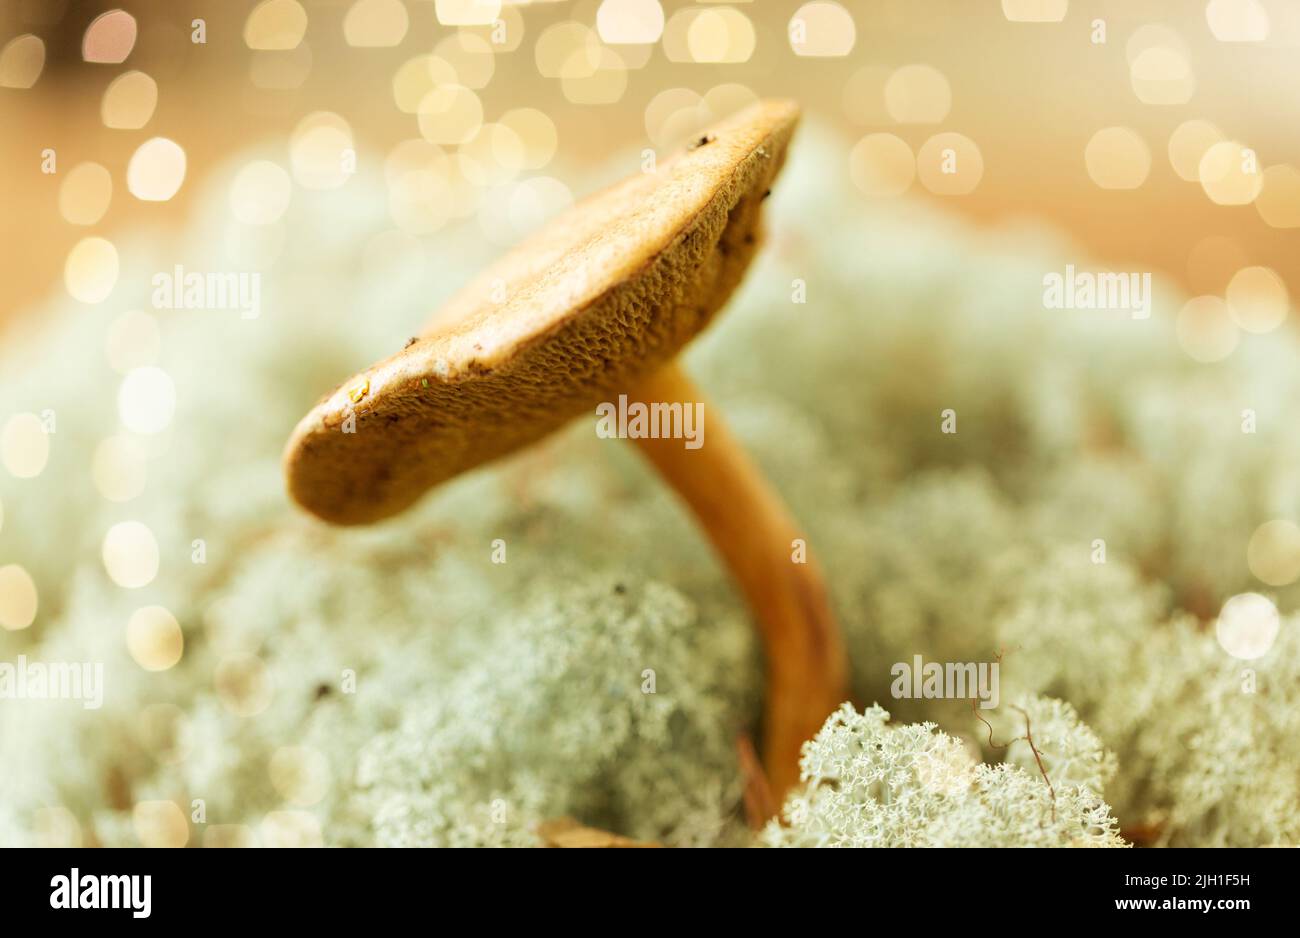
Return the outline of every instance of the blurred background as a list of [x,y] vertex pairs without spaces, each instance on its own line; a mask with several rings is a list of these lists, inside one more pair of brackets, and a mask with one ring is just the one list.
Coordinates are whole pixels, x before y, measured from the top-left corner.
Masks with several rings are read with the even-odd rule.
[[[851,646],[858,702],[887,698],[889,661],[1010,659],[1005,687],[1067,699],[1117,754],[1125,774],[1106,792],[1132,841],[1248,845],[1296,841],[1296,605],[1300,598],[1300,446],[1290,411],[1300,392],[1292,303],[1300,291],[1300,3],[1295,0],[576,0],[524,3],[495,0],[0,0],[0,651],[37,660],[103,662],[112,688],[104,707],[0,707],[0,787],[0,843],[198,843],[193,798],[212,799],[207,843],[530,842],[532,822],[585,810],[622,833],[714,844],[736,823],[735,727],[751,723],[759,681],[745,616],[694,530],[638,461],[579,427],[376,529],[341,531],[311,522],[288,504],[278,455],[291,427],[330,384],[400,347],[429,305],[576,197],[640,170],[758,96],[797,98],[807,116],[771,204],[774,239],[723,324],[695,344],[689,365],[818,543]],[[1042,308],[1041,278],[1069,266],[1154,275],[1152,319]],[[256,327],[216,302],[169,316],[150,286],[177,266],[263,284]],[[643,709],[644,692],[609,681],[629,661],[660,660],[679,688]],[[965,702],[893,703],[896,719],[938,719],[974,731]],[[515,806],[508,830],[487,814],[484,795],[501,787]],[[1241,690],[1239,664],[1266,656],[1257,693]],[[342,671],[365,675],[365,700],[332,689]],[[487,561],[487,537],[510,541],[510,567]],[[968,432],[935,432],[950,406]],[[689,745],[662,745],[682,720]]]
[[[678,0],[588,0],[522,3],[494,0],[208,0],[111,3],[104,0],[5,0],[0,5],[0,331],[51,289],[91,302],[115,268],[114,240],[136,224],[182,226],[206,175],[232,155],[261,144],[272,157],[239,175],[230,196],[236,217],[252,225],[273,225],[292,187],[344,187],[356,160],[384,160],[394,225],[418,236],[476,214],[487,239],[508,243],[577,193],[547,173],[553,162],[607,165],[615,153],[666,152],[700,126],[757,96],[788,95],[843,134],[843,170],[867,213],[878,199],[929,198],[982,223],[1029,218],[1068,230],[1098,262],[1170,276],[1194,295],[1235,291],[1281,323],[1300,284],[1300,138],[1294,122],[1300,98],[1300,5],[1291,0],[870,0],[707,3]],[[938,170],[945,149],[958,154],[956,173]]]

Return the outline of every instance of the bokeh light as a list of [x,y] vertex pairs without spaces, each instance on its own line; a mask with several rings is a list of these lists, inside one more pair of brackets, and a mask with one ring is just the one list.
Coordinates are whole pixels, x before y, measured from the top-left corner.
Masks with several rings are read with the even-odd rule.
[[791,17],[787,27],[787,36],[791,48],[797,56],[812,57],[842,57],[850,54],[856,42],[856,27],[853,17],[845,7],[832,0],[814,0],[800,6]]
[[248,48],[256,50],[288,50],[296,48],[304,37],[308,22],[307,11],[295,0],[264,0],[251,10],[245,22],[243,35]]
[[26,570],[19,564],[0,565],[0,627],[9,631],[22,630],[32,625],[38,612],[39,602],[38,593],[34,582]]
[[558,134],[554,123],[545,112],[534,108],[515,108],[503,114],[498,123],[514,132],[522,147],[520,168],[532,170],[541,169],[549,163],[555,154],[558,143]]
[[439,23],[446,26],[490,25],[498,18],[502,5],[501,0],[436,0],[435,10]]
[[603,42],[611,44],[644,44],[658,42],[662,35],[665,23],[664,9],[658,0],[603,0],[597,12],[596,22],[598,35]]
[[916,155],[917,174],[923,185],[933,193],[941,195],[960,195],[969,193],[977,187],[983,176],[984,167],[982,154],[977,144],[967,136],[953,132],[944,132],[931,137],[922,146]]
[[172,198],[183,183],[186,170],[186,156],[184,150],[172,140],[161,137],[155,137],[143,142],[130,159],[127,171],[128,190],[137,198],[143,201],[166,201]]
[[748,61],[753,54],[756,44],[756,34],[752,23],[744,12],[734,7],[684,7],[675,12],[665,26],[662,44],[665,55],[670,62],[724,63],[736,64]]
[[0,431],[0,461],[11,475],[17,478],[34,478],[42,473],[48,462],[50,446],[49,437],[39,417],[31,413],[19,413],[9,417]]
[[82,57],[87,63],[119,64],[129,56],[136,42],[138,28],[135,18],[124,10],[116,9],[102,13],[93,20],[84,33],[82,44]]
[[1245,331],[1258,334],[1267,333],[1281,325],[1289,312],[1289,297],[1285,283],[1274,270],[1260,265],[1241,268],[1231,279],[1226,290],[1226,302],[1235,322]]
[[105,90],[101,104],[101,119],[106,127],[114,129],[140,129],[148,123],[155,111],[158,95],[157,85],[153,78],[141,71],[129,71],[115,78]]
[[1198,168],[1198,175],[1204,191],[1213,202],[1222,205],[1241,205],[1251,203],[1260,192],[1263,182],[1263,176],[1254,165],[1253,151],[1237,141],[1228,140],[1214,144],[1203,155]]
[[581,23],[567,21],[550,25],[540,34],[534,47],[534,60],[540,74],[546,78],[577,77],[586,77],[592,74],[599,65],[602,45],[596,33]]
[[405,5],[399,0],[356,0],[344,16],[343,27],[345,41],[351,46],[369,48],[398,46],[406,36],[409,26],[409,18]]
[[150,848],[173,849],[184,847],[189,841],[189,825],[185,814],[176,802],[161,800],[149,800],[136,803],[132,813],[133,829],[142,847]]
[[0,52],[0,87],[15,89],[27,89],[33,86],[43,70],[45,59],[45,46],[43,41],[35,35],[25,34],[11,39]]
[[456,158],[465,177],[476,186],[490,186],[502,184],[514,178],[522,166],[525,156],[525,150],[523,142],[515,131],[502,123],[483,124],[476,136],[460,148]]
[[449,84],[436,87],[423,98],[419,105],[418,124],[422,136],[430,142],[440,144],[462,144],[474,137],[482,123],[483,113],[480,100],[473,90],[457,84]]
[[1173,50],[1185,59],[1190,59],[1190,50],[1184,38],[1176,31],[1170,27],[1161,23],[1147,23],[1134,30],[1129,36],[1125,44],[1125,54],[1130,70],[1144,52],[1153,48],[1163,48]]
[[1268,167],[1262,175],[1261,189],[1254,202],[1257,211],[1266,224],[1275,228],[1300,228],[1300,171],[1291,165],[1281,164]]
[[155,672],[168,670],[180,661],[183,654],[184,642],[182,631],[174,615],[163,606],[151,605],[136,610],[129,619],[126,628],[126,644],[131,657],[144,670]]
[[1232,657],[1243,660],[1253,660],[1263,657],[1272,647],[1280,629],[1280,616],[1277,608],[1271,600],[1257,593],[1245,593],[1231,597],[1224,605],[1216,622],[1215,631],[1220,646]]
[[103,539],[101,554],[104,567],[112,581],[123,588],[136,589],[146,586],[154,580],[159,570],[160,556],[158,545],[153,533],[149,527],[139,521],[128,521],[112,525]]
[[59,211],[64,219],[74,225],[93,225],[103,217],[110,205],[112,193],[112,179],[108,169],[92,161],[76,165],[65,177],[59,191]]
[[711,88],[704,94],[702,105],[708,116],[709,122],[716,122],[759,101],[758,95],[746,85],[738,83],[722,83]]
[[696,92],[686,88],[668,88],[656,94],[647,105],[644,112],[644,122],[647,136],[654,144],[662,149],[670,149],[708,122],[707,110],[703,97]]
[[78,242],[69,253],[64,266],[64,280],[67,291],[74,298],[82,302],[92,304],[101,302],[109,296],[116,285],[119,274],[119,263],[117,251],[112,243],[101,237],[89,237]]
[[307,807],[319,803],[328,792],[330,784],[330,770],[328,761],[321,752],[311,747],[297,745],[280,747],[272,754],[268,767],[269,776],[273,787],[285,801],[296,806]]
[[[614,103],[621,99],[627,87],[627,71],[619,54],[610,48],[601,46],[596,53],[596,66],[589,75],[567,74],[561,76],[562,93],[570,103],[577,105],[602,105]],[[576,52],[575,56],[584,56],[585,52]]]
[[1269,520],[1258,526],[1250,538],[1247,549],[1247,561],[1252,574],[1267,585],[1278,587],[1290,585],[1300,577],[1300,527],[1290,520]]
[[336,188],[344,184],[356,170],[356,158],[351,127],[341,116],[331,112],[316,112],[304,117],[290,134],[290,158],[294,180],[304,188],[319,190]]
[[291,811],[281,810],[269,812],[258,827],[258,834],[263,845],[268,848],[300,849],[321,847],[323,843],[323,834],[319,819],[309,811]]
[[[456,33],[442,39],[434,48],[434,57],[448,64],[454,75],[454,83],[476,90],[486,87],[490,82],[495,71],[496,57],[493,49],[488,41],[472,33]],[[436,72],[437,66],[430,66]]]
[[1104,189],[1136,189],[1144,183],[1150,171],[1151,161],[1150,151],[1145,142],[1135,131],[1125,127],[1110,127],[1097,131],[1090,139],[1085,149],[1084,157],[1088,174],[1095,184]]
[[1191,182],[1200,182],[1199,168],[1201,160],[1210,148],[1224,139],[1222,134],[1216,126],[1208,121],[1197,119],[1190,119],[1180,124],[1170,136],[1168,147],[1169,160],[1177,175],[1184,180]]
[[932,124],[941,122],[946,118],[951,106],[951,92],[948,80],[937,68],[923,64],[915,64],[899,68],[888,78],[883,91],[886,110],[895,121],[902,124]]
[[1002,0],[1002,10],[1008,20],[1014,22],[1061,22],[1068,11],[1068,0]]
[[526,34],[525,22],[519,8],[513,4],[502,6],[499,15],[492,23],[461,26],[458,31],[464,34],[477,35],[490,43],[497,54],[515,51],[519,48]]
[[1166,46],[1156,45],[1142,50],[1130,66],[1130,82],[1136,96],[1144,103],[1154,105],[1172,105],[1183,104],[1190,100],[1195,89],[1195,81],[1188,58],[1180,50]]
[[1268,38],[1271,26],[1267,10],[1258,0],[1209,0],[1206,9],[1206,19],[1212,34],[1221,42],[1259,42]]
[[916,175],[916,161],[911,149],[905,141],[895,135],[887,133],[869,134],[856,144],[850,154],[850,175],[854,183],[863,194],[873,198],[899,196],[910,187]]
[[444,59],[428,55],[419,55],[408,60],[395,72],[392,84],[395,103],[401,112],[414,114],[419,112],[421,101],[438,86],[458,84],[455,69]]

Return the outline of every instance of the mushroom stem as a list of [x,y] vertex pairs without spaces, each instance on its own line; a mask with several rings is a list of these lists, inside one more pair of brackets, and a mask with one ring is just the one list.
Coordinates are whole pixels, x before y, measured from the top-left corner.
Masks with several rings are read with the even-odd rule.
[[[764,709],[763,762],[777,807],[799,779],[798,764],[802,743],[816,734],[827,716],[847,698],[847,657],[819,567],[807,553],[795,563],[796,539],[803,537],[782,502],[720,419],[716,408],[705,405],[707,431],[699,448],[688,450],[680,439],[635,438],[641,451],[688,504],[745,595],[756,618],[766,657],[767,681]],[[672,363],[644,380],[628,394],[631,401],[693,404],[704,400],[695,384]]]

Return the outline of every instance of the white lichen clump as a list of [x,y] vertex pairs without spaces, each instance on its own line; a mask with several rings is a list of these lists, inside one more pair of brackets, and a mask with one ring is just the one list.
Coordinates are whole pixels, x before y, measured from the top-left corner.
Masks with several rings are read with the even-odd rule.
[[[733,615],[707,622],[676,590],[654,583],[631,587],[607,577],[540,595],[512,616],[484,615],[465,659],[407,702],[399,726],[373,740],[362,751],[357,780],[362,799],[373,812],[377,842],[397,846],[534,845],[538,822],[566,815],[637,838],[684,847],[737,841],[742,834],[735,810],[741,795],[735,740],[753,722],[752,710],[737,703],[753,699],[753,664],[745,621]],[[503,654],[483,657],[483,648],[500,648]]]
[[[801,763],[802,789],[788,798],[780,821],[771,821],[760,838],[765,845],[780,847],[1107,847],[1124,845],[1111,812],[1095,789],[1058,780],[1052,786],[1040,772],[1009,763],[992,765],[979,762],[965,743],[940,731],[931,723],[890,726],[888,713],[876,705],[860,713],[847,703],[804,748]],[[1051,743],[1058,752],[1076,756],[1097,743],[1087,731],[1063,722],[1052,726]],[[1102,760],[1099,747],[1091,755]]]

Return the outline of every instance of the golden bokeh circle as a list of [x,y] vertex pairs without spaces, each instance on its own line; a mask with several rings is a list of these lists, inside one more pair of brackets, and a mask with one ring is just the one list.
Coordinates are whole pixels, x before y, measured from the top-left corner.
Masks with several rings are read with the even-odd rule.
[[14,478],[26,479],[35,478],[43,472],[48,462],[50,447],[50,439],[40,418],[34,413],[20,413],[9,416],[0,432],[0,462]]
[[36,586],[32,578],[25,568],[17,564],[0,565],[0,628],[11,632],[28,628],[35,620],[39,607],[39,598]]
[[850,175],[853,182],[864,195],[873,198],[900,196],[910,187],[916,175],[916,159],[907,143],[897,136],[887,133],[876,133],[865,136],[855,145],[850,154]]
[[114,79],[105,90],[101,103],[101,119],[106,127],[114,129],[140,129],[148,123],[156,108],[158,93],[157,85],[153,78],[141,71],[129,71]]
[[155,137],[143,142],[132,155],[128,164],[127,175],[128,190],[137,198],[143,201],[166,201],[172,198],[179,189],[185,177],[187,161],[185,152],[179,144],[167,138]]
[[131,616],[126,627],[126,643],[131,657],[144,670],[154,672],[165,671],[176,665],[182,658],[184,647],[183,633],[174,615],[167,608],[157,605],[138,608]]
[[1267,585],[1278,587],[1286,586],[1300,579],[1300,527],[1291,521],[1278,519],[1265,522],[1257,527],[1250,539],[1247,549],[1247,561],[1252,574]]
[[1104,189],[1125,190],[1138,188],[1147,180],[1151,165],[1151,155],[1148,146],[1137,132],[1127,127],[1108,127],[1098,131],[1091,137],[1085,148],[1084,157],[1088,175],[1097,186]]
[[156,578],[160,564],[160,552],[153,532],[147,525],[137,521],[126,521],[113,525],[106,533],[102,543],[101,554],[103,565],[111,580],[119,586],[128,589],[138,589],[148,585]]
[[1198,177],[1207,196],[1214,202],[1221,205],[1242,205],[1253,202],[1263,187],[1263,175],[1254,165],[1253,151],[1236,141],[1226,140],[1217,143],[1208,148],[1202,157],[1198,167]]
[[938,124],[947,117],[951,106],[951,90],[946,75],[932,66],[924,64],[912,64],[897,69],[887,79],[883,92],[886,110],[895,122],[902,124]]
[[1262,266],[1248,266],[1241,269],[1232,277],[1225,292],[1225,299],[1235,322],[1244,330],[1251,333],[1260,334],[1271,332],[1283,323],[1289,312],[1289,297],[1287,288],[1282,278],[1272,269]]
[[78,242],[69,253],[64,266],[64,280],[67,291],[74,298],[85,303],[94,304],[104,301],[112,292],[119,277],[119,261],[116,249],[110,241],[100,237],[89,237]]
[[916,160],[917,176],[925,187],[935,194],[944,195],[962,195],[973,191],[982,179],[984,170],[983,158],[979,147],[972,139],[960,133],[945,132],[930,137],[918,151]]

